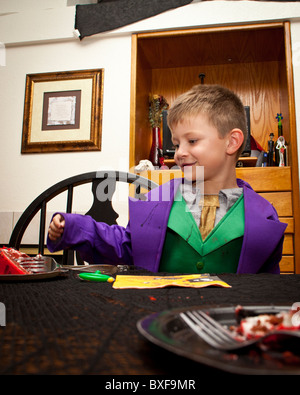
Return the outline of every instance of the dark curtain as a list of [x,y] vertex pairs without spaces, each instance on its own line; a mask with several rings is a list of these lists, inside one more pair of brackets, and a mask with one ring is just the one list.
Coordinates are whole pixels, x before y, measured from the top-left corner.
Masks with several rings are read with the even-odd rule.
[[192,0],[101,0],[96,4],[78,5],[76,6],[75,29],[78,29],[80,33],[80,40],[87,36],[115,29],[156,15],[171,9],[177,8],[188,4],[192,2]]

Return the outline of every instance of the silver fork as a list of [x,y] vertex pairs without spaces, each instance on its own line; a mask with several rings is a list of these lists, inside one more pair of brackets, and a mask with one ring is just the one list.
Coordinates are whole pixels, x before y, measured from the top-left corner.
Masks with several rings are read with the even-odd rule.
[[225,351],[232,351],[248,347],[260,342],[270,336],[275,335],[281,335],[294,337],[300,339],[300,331],[285,331],[283,330],[270,332],[266,335],[255,339],[247,340],[239,340],[234,337],[232,333],[219,323],[203,311],[199,310],[200,311],[193,311],[181,312],[179,315],[190,328],[203,340],[213,347]]
[[53,258],[40,255],[37,255],[33,257],[18,257],[17,262],[25,269],[29,269],[33,273],[42,273],[57,270],[63,272],[67,272],[70,270],[76,271],[89,270],[101,270],[105,274],[113,274],[117,272],[118,268],[117,266],[101,264],[73,265],[75,266],[69,265],[62,265],[57,263]]

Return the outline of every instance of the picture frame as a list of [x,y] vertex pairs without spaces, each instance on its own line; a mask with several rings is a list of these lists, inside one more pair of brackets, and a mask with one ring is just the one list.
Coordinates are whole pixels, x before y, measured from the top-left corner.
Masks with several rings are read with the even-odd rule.
[[103,93],[103,85],[104,69],[92,69],[90,70],[81,70],[32,74],[26,74],[26,80],[22,138],[21,154],[34,153],[62,152],[79,151],[101,151],[102,131]]

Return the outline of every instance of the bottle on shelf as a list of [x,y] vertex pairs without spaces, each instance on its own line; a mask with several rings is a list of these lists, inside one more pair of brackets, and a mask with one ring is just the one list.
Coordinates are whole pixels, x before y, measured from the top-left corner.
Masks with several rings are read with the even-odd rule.
[[164,162],[163,152],[162,147],[161,135],[161,131],[159,127],[155,126],[152,129],[152,142],[149,159],[152,163],[154,167],[160,167],[165,165]]

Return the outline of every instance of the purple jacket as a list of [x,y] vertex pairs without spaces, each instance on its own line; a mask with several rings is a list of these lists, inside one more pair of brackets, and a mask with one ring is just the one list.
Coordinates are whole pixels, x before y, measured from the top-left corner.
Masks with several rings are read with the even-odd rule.
[[[104,223],[94,221],[91,217],[77,214],[67,214],[61,213],[65,218],[66,223],[63,236],[54,243],[48,238],[47,243],[49,250],[53,252],[68,248],[78,250],[84,260],[90,263],[115,264],[133,264],[154,272],[158,272],[169,215],[177,189],[182,180],[177,178],[156,188],[147,194],[148,201],[137,200],[130,197],[129,202],[129,210],[130,220],[126,228],[116,225],[110,226]],[[244,181],[237,179],[238,187],[243,187],[245,212],[245,230],[241,253],[236,273],[258,273],[262,272],[279,273],[279,264],[282,254],[282,247],[286,225],[280,222],[275,209],[270,203],[259,195]]]

